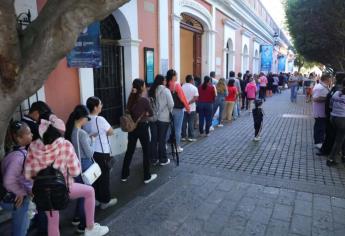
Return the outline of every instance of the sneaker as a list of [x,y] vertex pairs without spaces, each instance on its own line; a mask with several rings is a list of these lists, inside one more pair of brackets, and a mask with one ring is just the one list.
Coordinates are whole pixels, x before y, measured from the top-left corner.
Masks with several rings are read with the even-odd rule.
[[96,200],[95,202],[95,206],[98,207],[101,203],[100,202]]
[[157,174],[151,174],[151,178],[149,179],[144,181],[145,184],[147,184],[153,181],[157,178]]
[[214,127],[212,125],[209,130],[212,131],[214,131]]
[[179,153],[183,152],[183,147],[182,149],[179,145],[177,148],[177,152]]
[[80,219],[78,217],[74,217],[71,223],[72,223],[73,226],[78,226],[80,223]]
[[181,141],[185,141],[184,142],[188,140],[185,138],[181,138]]
[[121,178],[122,183],[123,182],[127,182],[128,178]]
[[317,143],[319,144],[315,144],[315,147],[319,149],[323,148],[322,147],[322,143]]
[[218,124],[217,127],[223,127],[225,125],[221,124]]
[[76,230],[76,233],[79,234],[84,234],[85,232],[85,227],[80,227],[80,225],[79,225]]
[[197,139],[191,138],[188,139],[189,142],[193,142],[197,141]]
[[88,236],[101,236],[105,235],[109,232],[109,228],[106,226],[101,226],[100,224],[96,223],[94,223],[94,226],[92,230],[85,229],[85,234],[83,235]]
[[160,165],[163,166],[170,164],[170,159],[166,159],[168,160],[165,162],[161,162]]
[[255,136],[254,141],[260,141],[262,139],[260,137],[256,137]]
[[332,160],[328,159],[330,160],[327,160],[326,165],[330,167],[333,166],[337,165],[338,163],[336,161]]
[[111,199],[108,203],[101,203],[100,208],[103,210],[113,206],[117,204],[118,201],[117,198],[115,198]]

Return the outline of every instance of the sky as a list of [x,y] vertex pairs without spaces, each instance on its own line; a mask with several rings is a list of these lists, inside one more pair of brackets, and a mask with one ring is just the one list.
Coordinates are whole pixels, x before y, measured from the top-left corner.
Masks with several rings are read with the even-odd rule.
[[277,24],[281,27],[283,27],[284,26],[285,16],[284,8],[282,2],[282,0],[261,0],[261,1],[266,8],[269,13],[274,19]]

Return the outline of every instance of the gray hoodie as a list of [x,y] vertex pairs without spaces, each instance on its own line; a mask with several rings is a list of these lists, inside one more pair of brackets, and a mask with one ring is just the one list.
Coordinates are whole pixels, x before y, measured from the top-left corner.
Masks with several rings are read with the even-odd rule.
[[164,86],[165,85],[161,85],[157,87],[156,92],[156,104],[158,112],[158,121],[166,122],[170,122],[170,113],[172,112],[174,105],[174,103],[172,95],[169,89]]

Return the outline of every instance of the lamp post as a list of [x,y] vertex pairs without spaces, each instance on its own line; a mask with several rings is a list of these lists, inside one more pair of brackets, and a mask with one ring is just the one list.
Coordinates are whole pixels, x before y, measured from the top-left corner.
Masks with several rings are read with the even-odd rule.
[[19,31],[21,31],[27,26],[31,23],[31,13],[29,9],[27,12],[20,13],[17,18],[17,27]]

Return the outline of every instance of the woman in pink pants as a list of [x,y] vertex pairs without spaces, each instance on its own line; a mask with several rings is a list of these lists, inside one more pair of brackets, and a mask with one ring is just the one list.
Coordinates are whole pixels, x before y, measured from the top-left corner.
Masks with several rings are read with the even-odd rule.
[[[25,163],[25,177],[28,179],[33,179],[39,171],[46,168],[53,163],[53,167],[60,170],[69,184],[70,197],[71,199],[84,198],[85,202],[84,206],[86,217],[86,223],[85,236],[101,236],[107,234],[109,231],[108,227],[94,223],[95,199],[95,195],[93,187],[73,182],[73,178],[79,175],[81,170],[79,161],[76,155],[72,144],[61,136],[64,131],[65,133],[65,126],[63,121],[59,119],[54,115],[50,115],[47,120],[41,118],[39,129],[40,138],[31,143]],[[46,212],[48,220],[48,236],[59,236],[59,211],[53,211],[51,212]]]

